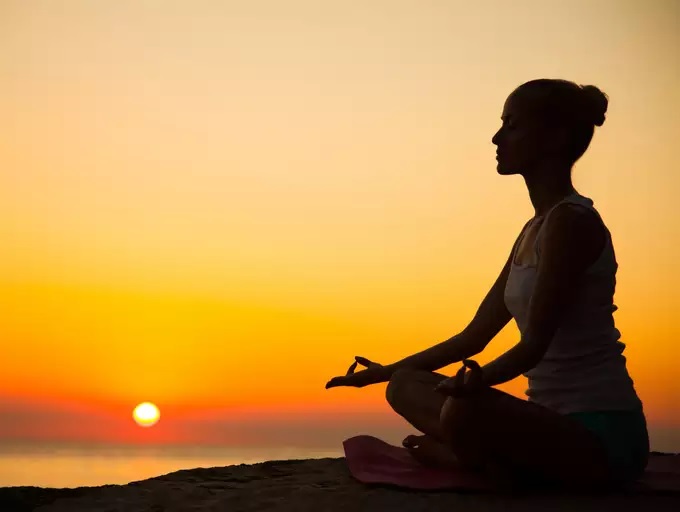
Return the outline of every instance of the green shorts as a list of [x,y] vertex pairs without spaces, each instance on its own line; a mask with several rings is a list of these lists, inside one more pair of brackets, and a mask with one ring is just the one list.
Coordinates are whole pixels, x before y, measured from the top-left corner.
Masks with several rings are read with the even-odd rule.
[[649,454],[649,441],[646,420],[642,409],[631,411],[599,411],[570,413],[566,415],[579,422],[598,436],[604,445],[608,455],[615,483],[620,484],[627,484],[640,477],[646,468]]
[[[637,411],[599,411],[570,413],[565,415],[580,423],[593,432],[601,441],[606,450],[611,470],[611,487],[618,489],[626,487],[642,475],[646,467],[649,454],[649,443],[645,417],[642,410]],[[519,486],[534,489],[547,489],[560,488],[561,484],[543,472],[530,468],[513,468],[513,477]]]

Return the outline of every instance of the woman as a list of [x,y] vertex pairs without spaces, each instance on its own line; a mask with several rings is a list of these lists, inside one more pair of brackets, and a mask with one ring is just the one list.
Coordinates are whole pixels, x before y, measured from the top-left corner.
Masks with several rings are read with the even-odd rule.
[[[503,124],[491,141],[497,146],[498,174],[523,176],[536,215],[525,224],[500,274],[469,325],[459,335],[385,367],[358,356],[346,375],[331,379],[325,387],[368,385],[387,381],[387,400],[393,409],[424,435],[407,437],[403,443],[422,464],[472,468],[515,483],[542,483],[577,488],[599,488],[629,484],[642,474],[647,462],[649,444],[644,411],[626,367],[620,335],[613,322],[616,261],[610,234],[590,200],[576,192],[571,181],[571,168],[589,146],[595,127],[603,124],[609,99],[598,88],[561,80],[543,79],[523,83],[507,99],[501,116]],[[522,335],[517,345],[482,368],[469,358],[481,351],[513,317]],[[528,379],[527,402],[491,387],[524,374]],[[451,379],[434,371],[461,360],[465,365]],[[368,368],[355,373],[357,363]]]

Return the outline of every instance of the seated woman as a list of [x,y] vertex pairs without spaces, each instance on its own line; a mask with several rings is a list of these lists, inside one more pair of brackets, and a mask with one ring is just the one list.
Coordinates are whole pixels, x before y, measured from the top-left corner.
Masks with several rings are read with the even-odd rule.
[[[491,141],[496,145],[499,175],[520,174],[524,179],[536,214],[523,227],[498,278],[482,302],[472,321],[461,333],[426,350],[384,367],[359,356],[345,375],[331,379],[325,387],[370,385],[387,381],[387,400],[393,409],[424,435],[407,437],[403,443],[422,464],[468,468],[484,472],[510,483],[539,482],[571,488],[599,488],[629,484],[642,474],[647,462],[649,443],[643,407],[626,368],[620,334],[613,322],[616,261],[610,234],[590,199],[577,193],[571,182],[571,168],[589,146],[595,127],[603,124],[609,99],[595,86],[580,86],[564,80],[540,79],[521,84],[506,100],[502,115],[502,125]],[[468,358],[480,352],[513,317],[522,336],[514,347],[482,368]],[[524,374],[528,379],[527,402],[491,387]],[[434,371],[461,360],[465,366],[451,379]],[[358,363],[367,369],[355,372]]]

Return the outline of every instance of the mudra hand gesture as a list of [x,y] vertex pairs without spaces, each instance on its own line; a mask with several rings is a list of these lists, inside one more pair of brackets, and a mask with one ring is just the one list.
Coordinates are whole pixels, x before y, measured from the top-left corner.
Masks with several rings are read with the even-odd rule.
[[[326,390],[332,387],[344,386],[361,387],[382,382],[389,380],[392,371],[387,367],[369,360],[360,356],[355,356],[355,360],[349,368],[346,375],[332,378],[325,386]],[[367,368],[355,373],[355,369],[359,363]]]
[[[461,368],[455,376],[442,380],[434,389],[448,396],[457,397],[461,397],[468,396],[478,391],[484,387],[482,379],[482,370],[478,363],[470,359],[465,359]],[[469,372],[465,371],[469,368]]]

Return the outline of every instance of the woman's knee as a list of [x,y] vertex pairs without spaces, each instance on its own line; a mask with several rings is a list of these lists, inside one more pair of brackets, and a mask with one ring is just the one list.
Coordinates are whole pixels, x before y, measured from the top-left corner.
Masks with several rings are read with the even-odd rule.
[[403,399],[408,382],[413,380],[413,370],[409,369],[397,369],[392,375],[386,387],[386,399],[387,401],[393,409],[397,410],[397,408],[401,409],[401,404],[403,403]]
[[[435,372],[406,368],[395,370],[390,379],[386,388],[386,400],[395,411],[399,412],[415,403],[420,403],[432,407],[433,397],[427,393],[430,392],[435,393],[434,389],[438,382],[447,377]],[[437,412],[442,404],[437,400],[438,406]]]

